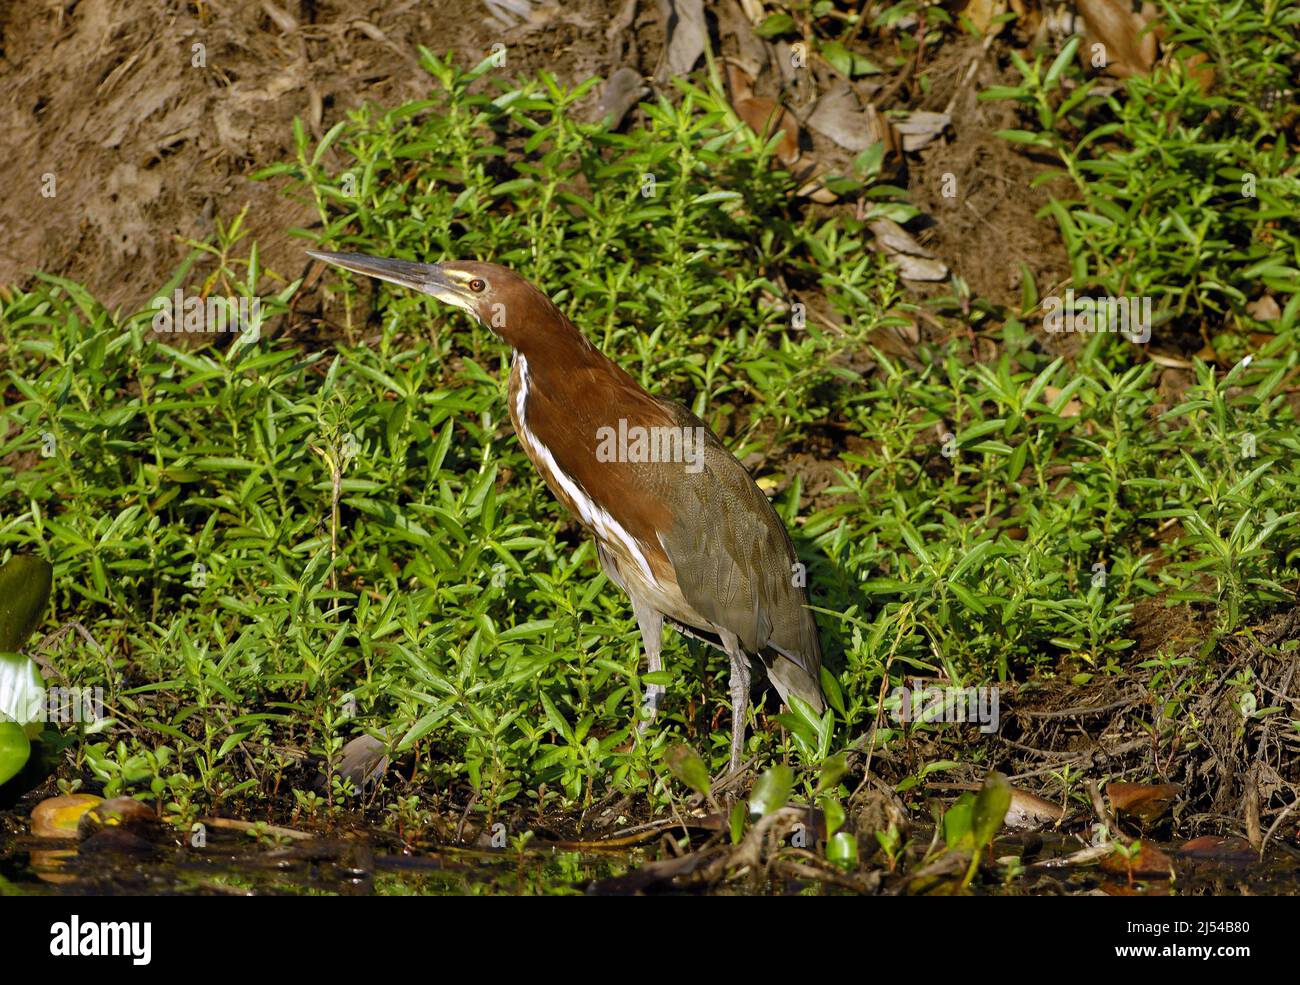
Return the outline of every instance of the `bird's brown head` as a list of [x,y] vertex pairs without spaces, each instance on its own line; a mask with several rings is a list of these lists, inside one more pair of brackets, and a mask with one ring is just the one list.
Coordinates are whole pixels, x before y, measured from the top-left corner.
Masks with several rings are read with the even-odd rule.
[[402,260],[308,250],[309,255],[347,270],[377,278],[424,293],[468,312],[514,348],[525,352],[539,344],[555,340],[547,337],[577,331],[545,294],[510,269],[496,264],[477,261],[451,261],[435,264],[423,264]]

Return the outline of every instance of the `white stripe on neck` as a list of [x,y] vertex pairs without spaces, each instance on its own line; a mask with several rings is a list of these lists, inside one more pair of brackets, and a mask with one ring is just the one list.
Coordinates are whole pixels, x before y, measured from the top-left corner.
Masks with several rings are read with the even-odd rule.
[[574,503],[582,520],[608,540],[617,541],[634,560],[647,580],[652,584],[657,584],[646,557],[636,540],[619,522],[587,495],[580,485],[562,471],[550,451],[528,428],[526,410],[531,383],[527,359],[516,351],[514,357],[519,369],[520,385],[515,401],[515,407],[520,436],[534,456],[544,461],[553,477]]

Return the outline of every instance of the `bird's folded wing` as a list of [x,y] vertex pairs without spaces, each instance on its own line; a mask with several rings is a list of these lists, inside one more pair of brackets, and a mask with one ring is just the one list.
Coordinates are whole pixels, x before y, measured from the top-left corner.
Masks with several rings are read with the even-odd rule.
[[711,622],[736,634],[747,652],[757,654],[768,646],[778,651],[817,680],[820,663],[820,649],[814,623],[796,573],[797,555],[778,515],[747,471],[707,429],[702,471],[681,470],[676,476],[675,521],[661,540],[677,574],[679,586],[685,599]]

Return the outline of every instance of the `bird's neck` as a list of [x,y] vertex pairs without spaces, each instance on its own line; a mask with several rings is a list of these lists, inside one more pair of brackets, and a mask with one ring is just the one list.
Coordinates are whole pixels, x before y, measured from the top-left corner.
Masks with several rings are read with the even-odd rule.
[[531,306],[527,325],[510,327],[524,330],[502,333],[513,349],[512,380],[512,413],[524,417],[534,394],[544,394],[544,401],[554,410],[536,425],[539,433],[549,427],[570,430],[580,425],[591,431],[594,443],[595,425],[613,422],[621,416],[647,417],[646,423],[671,423],[659,402],[639,385],[633,377],[591,343],[576,326],[547,298],[544,305]]
[[610,360],[593,345],[573,323],[548,301],[547,308],[536,313],[526,325],[502,335],[512,348],[515,359],[523,357],[535,376],[565,375],[592,366],[610,364]]

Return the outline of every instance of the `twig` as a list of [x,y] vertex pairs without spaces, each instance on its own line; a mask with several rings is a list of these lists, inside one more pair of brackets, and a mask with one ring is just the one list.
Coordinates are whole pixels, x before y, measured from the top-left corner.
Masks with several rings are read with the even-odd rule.
[[314,834],[286,827],[266,824],[265,822],[252,822],[226,818],[214,817],[212,818],[200,818],[198,822],[213,828],[233,830],[242,832],[258,834],[264,833],[291,840],[310,840],[316,838]]
[[1259,851],[1259,855],[1261,862],[1269,841],[1277,829],[1285,818],[1300,805],[1300,799],[1292,801],[1278,816],[1270,827],[1263,839]]
[[1013,715],[1032,718],[1045,719],[1054,719],[1074,717],[1081,717],[1113,711],[1138,703],[1144,699],[1145,695],[1139,694],[1102,705],[1094,706],[1076,706],[1065,709],[1050,711],[1021,710],[1013,708],[1009,710]]
[[972,57],[964,76],[955,89],[951,98],[943,112],[950,117],[954,110],[957,101],[959,97],[972,80],[980,64],[990,48],[997,33],[993,31],[986,31],[980,50]]
[[457,827],[454,841],[458,843],[462,842],[463,831],[469,814],[479,799],[479,793],[476,791],[469,799],[463,812]]

